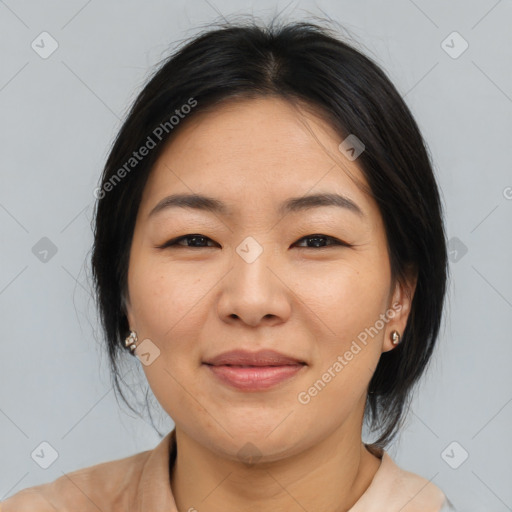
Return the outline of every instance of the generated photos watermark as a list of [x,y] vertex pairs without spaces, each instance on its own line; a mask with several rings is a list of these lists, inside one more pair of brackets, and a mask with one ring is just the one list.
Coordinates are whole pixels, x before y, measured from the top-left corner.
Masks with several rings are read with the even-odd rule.
[[312,384],[307,390],[298,393],[297,398],[300,404],[306,405],[326,387],[329,382],[331,382],[368,343],[368,335],[373,339],[395,315],[398,312],[402,309],[402,304],[395,302],[385,313],[381,313],[378,319],[373,326],[366,328],[358,334],[357,340],[353,340],[349,349],[345,351],[343,355],[338,355],[336,359],[322,375],[319,379]]
[[169,120],[161,123],[156,127],[137,151],[133,151],[132,156],[100,187],[95,188],[93,193],[96,199],[101,199],[117,185],[133,169],[149,154],[151,150],[155,148],[162,139],[168,134],[187,116],[198,103],[192,96],[179,109],[175,109],[175,115],[172,115]]

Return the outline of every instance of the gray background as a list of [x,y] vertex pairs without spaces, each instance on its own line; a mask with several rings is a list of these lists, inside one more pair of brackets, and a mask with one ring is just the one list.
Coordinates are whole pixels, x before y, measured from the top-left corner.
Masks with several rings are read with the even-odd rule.
[[[109,379],[107,360],[101,346],[87,268],[92,239],[91,224],[95,188],[109,148],[127,108],[140,89],[151,66],[170,52],[177,42],[220,17],[252,12],[264,20],[283,9],[282,18],[301,19],[325,13],[345,26],[370,55],[382,65],[411,108],[430,147],[446,210],[446,227],[450,241],[451,275],[445,318],[435,359],[414,401],[405,430],[388,451],[402,467],[425,476],[442,488],[461,511],[512,511],[512,451],[509,439],[512,422],[512,339],[512,229],[512,75],[512,1],[354,1],[236,2],[231,0],[143,1],[28,1],[0,0],[0,129],[1,153],[0,224],[1,228],[0,307],[1,320],[0,397],[0,500],[28,486],[53,480],[63,473],[154,447],[160,438],[145,416],[142,420],[117,403]],[[40,467],[31,456],[46,440],[59,454],[48,470]],[[136,358],[126,365],[127,384],[144,375]],[[30,46],[34,40],[39,52],[52,48],[45,30],[58,42],[58,49],[45,59]],[[157,415],[156,423],[164,434],[173,426],[165,414]],[[460,55],[465,40],[470,46]]]

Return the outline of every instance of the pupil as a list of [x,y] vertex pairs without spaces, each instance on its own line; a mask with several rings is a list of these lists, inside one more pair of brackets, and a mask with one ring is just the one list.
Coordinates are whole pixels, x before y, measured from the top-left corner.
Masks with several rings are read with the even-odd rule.
[[193,245],[194,245],[193,241],[202,240],[204,243],[204,237],[194,236],[189,238],[191,239],[189,240],[191,240]]
[[[314,247],[319,247],[322,242],[320,242],[320,245],[318,241],[321,240],[323,240],[323,237],[318,237],[319,236],[315,237],[310,237],[309,241],[313,240],[315,241],[314,243]],[[324,241],[325,243],[325,240]]]

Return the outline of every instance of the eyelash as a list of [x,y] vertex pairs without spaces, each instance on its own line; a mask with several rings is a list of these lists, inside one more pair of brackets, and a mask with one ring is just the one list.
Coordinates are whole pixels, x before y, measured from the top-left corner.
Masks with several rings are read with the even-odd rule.
[[[211,239],[205,236],[198,234],[188,234],[170,240],[161,245],[155,247],[159,249],[163,249],[168,248],[173,246],[186,248],[189,249],[201,249],[208,248],[208,246],[199,247],[189,246],[187,245],[183,246],[177,245],[180,241],[193,238],[200,238],[212,241]],[[299,239],[298,242],[303,240],[321,238],[334,242],[330,246],[312,247],[299,247],[305,249],[325,249],[329,247],[335,246],[339,246],[352,247],[352,245],[335,238],[327,235],[318,234],[314,234],[305,236]]]

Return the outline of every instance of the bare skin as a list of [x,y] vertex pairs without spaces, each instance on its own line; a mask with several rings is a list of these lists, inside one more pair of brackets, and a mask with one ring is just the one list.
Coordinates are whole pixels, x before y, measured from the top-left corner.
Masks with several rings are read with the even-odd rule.
[[[340,135],[313,112],[295,109],[283,100],[270,97],[232,102],[222,105],[213,112],[186,119],[153,168],[143,194],[131,248],[128,278],[128,320],[141,341],[148,338],[161,352],[151,364],[142,366],[155,396],[176,424],[178,455],[171,477],[171,486],[179,511],[302,511],[328,512],[349,510],[369,486],[381,461],[370,453],[361,441],[362,421],[368,386],[383,351],[392,350],[391,331],[404,332],[416,283],[414,276],[405,284],[392,282],[384,227],[376,203],[357,184],[366,183],[356,161],[350,161],[339,151]],[[203,362],[224,351],[241,348],[251,351],[270,348],[306,362],[297,374],[265,391],[244,392],[220,381]],[[287,199],[323,192],[341,194],[352,200],[362,211],[362,216],[347,208],[324,206],[282,214],[276,208]],[[229,214],[189,208],[167,208],[149,217],[150,211],[166,196],[179,193],[209,195],[227,204]],[[365,328],[380,326],[353,357],[344,358]],[[237,252],[239,247],[263,249],[250,263]],[[200,238],[180,240],[177,245],[161,248],[169,239],[192,234]],[[252,447],[255,463],[247,464],[238,451]],[[321,378],[329,381],[316,393],[307,391]],[[339,355],[345,361],[341,370],[332,370]],[[245,246],[245,237],[252,237],[258,245]],[[352,245],[335,245],[329,237]],[[330,369],[331,378],[321,377]]]

